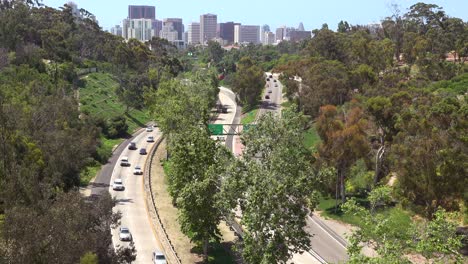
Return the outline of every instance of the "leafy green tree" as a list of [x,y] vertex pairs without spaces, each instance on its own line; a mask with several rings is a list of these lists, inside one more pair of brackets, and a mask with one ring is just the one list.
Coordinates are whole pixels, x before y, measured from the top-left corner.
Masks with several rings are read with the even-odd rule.
[[467,185],[466,171],[467,147],[463,139],[466,135],[466,112],[464,103],[453,97],[441,98],[435,95],[426,95],[420,94],[418,99],[413,102],[411,108],[405,108],[397,125],[400,131],[394,138],[394,143],[392,147],[392,158],[398,178],[400,188],[404,197],[419,207],[424,214],[430,218],[439,206],[449,209],[458,208],[456,200],[461,199],[464,191],[462,187]]
[[320,107],[327,104],[340,105],[344,103],[348,99],[349,85],[349,79],[347,71],[344,65],[337,61],[322,61],[312,65],[305,73],[302,77],[302,88],[300,100],[300,104],[304,112],[314,117],[318,115]]
[[265,83],[263,71],[248,57],[243,57],[239,62],[237,67],[237,71],[235,75],[233,91],[236,92],[239,98],[240,102],[249,106],[254,106],[258,101],[260,99],[261,93]]
[[[389,187],[385,186],[374,189],[369,195],[370,208],[367,209],[358,204],[354,198],[346,202],[342,207],[345,213],[349,213],[359,218],[360,224],[360,228],[353,232],[349,240],[348,252],[350,257],[349,263],[411,263],[407,257],[407,253],[415,252],[422,253],[428,262],[441,263],[463,263],[463,258],[459,252],[461,245],[461,236],[456,235],[456,230],[457,224],[452,220],[455,215],[447,213],[442,209],[437,210],[433,220],[420,223],[416,223],[406,226],[402,226],[398,218],[391,216],[389,217],[377,211],[389,205],[392,199],[392,191]],[[369,257],[362,255],[362,249],[365,244],[376,250],[378,256],[374,257]]]
[[210,138],[208,132],[198,127],[192,127],[176,135],[171,142],[171,160],[170,158],[171,169],[168,175],[169,185],[169,190],[180,211],[179,218],[182,232],[188,236],[194,242],[201,243],[206,260],[208,256],[208,247],[210,241],[219,241],[220,233],[218,226],[222,217],[222,212],[218,207],[218,201],[221,197],[218,194],[220,190],[220,176],[226,168],[230,158],[228,151]]
[[320,108],[320,115],[317,120],[317,131],[321,138],[322,142],[319,147],[319,160],[324,164],[335,167],[337,171],[336,186],[336,197],[338,200],[338,193],[340,194],[343,204],[346,200],[345,183],[350,167],[358,160],[366,156],[369,151],[369,144],[366,135],[367,122],[364,118],[362,109],[356,105],[351,105],[350,109],[345,108],[341,109],[344,113],[339,113],[335,106],[327,105]]
[[[312,173],[306,150],[303,145],[302,133],[306,120],[303,115],[288,110],[283,113],[281,118],[268,115],[262,117],[255,128],[251,129],[242,137],[246,147],[243,158],[235,171],[225,180],[224,184],[232,188],[225,197],[232,199],[231,206],[235,206],[238,202],[242,212],[242,219],[241,223],[245,228],[242,245],[242,254],[247,263],[277,263],[286,262],[295,252],[302,252],[310,248],[310,238],[308,233],[304,231],[306,217],[316,181],[315,175]],[[233,191],[237,195],[230,195]]]

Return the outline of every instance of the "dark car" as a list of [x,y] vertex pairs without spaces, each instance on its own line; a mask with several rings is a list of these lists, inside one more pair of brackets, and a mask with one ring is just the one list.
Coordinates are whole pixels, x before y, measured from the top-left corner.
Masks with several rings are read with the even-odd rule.
[[141,148],[139,153],[141,154],[139,155],[146,155],[147,153],[146,149],[145,148]]
[[268,79],[267,77],[266,81],[270,81],[269,77]]
[[265,99],[270,99],[270,97],[271,96],[267,95],[266,94]]
[[273,75],[270,75],[269,78],[273,78]]
[[129,146],[128,147],[129,150],[136,150],[137,148],[136,143],[134,142],[130,142]]
[[277,82],[276,78],[274,81],[275,82]]

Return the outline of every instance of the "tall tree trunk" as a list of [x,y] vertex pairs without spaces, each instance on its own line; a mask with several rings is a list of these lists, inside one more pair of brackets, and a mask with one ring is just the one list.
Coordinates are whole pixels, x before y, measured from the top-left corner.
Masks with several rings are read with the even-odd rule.
[[205,238],[203,242],[203,252],[205,261],[208,261],[208,248],[209,242],[207,238]]
[[342,201],[342,203],[344,203],[346,202],[345,189],[345,181],[344,183],[345,175],[345,171],[342,167],[342,169],[340,169],[340,193]]
[[378,150],[376,154],[375,161],[375,169],[374,180],[373,184],[375,187],[378,183],[380,179],[380,174],[383,157],[385,153],[386,147],[385,149],[385,145],[382,145]]

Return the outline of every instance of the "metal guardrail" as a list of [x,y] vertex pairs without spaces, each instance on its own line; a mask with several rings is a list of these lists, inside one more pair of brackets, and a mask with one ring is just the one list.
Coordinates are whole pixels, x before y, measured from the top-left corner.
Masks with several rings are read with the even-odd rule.
[[148,158],[145,165],[144,176],[144,180],[145,192],[150,194],[149,196],[145,196],[148,202],[148,207],[150,214],[154,220],[156,232],[159,237],[163,247],[168,263],[175,264],[181,264],[181,261],[171,241],[168,236],[165,228],[160,218],[156,205],[152,187],[151,174],[152,165],[155,154],[161,143],[164,139],[162,135],[154,145],[149,154],[149,160]]

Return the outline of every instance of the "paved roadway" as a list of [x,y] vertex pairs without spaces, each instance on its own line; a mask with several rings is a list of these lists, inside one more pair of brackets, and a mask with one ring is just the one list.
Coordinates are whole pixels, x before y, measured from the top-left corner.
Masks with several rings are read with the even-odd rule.
[[[270,80],[265,82],[267,86],[262,96],[262,101],[260,109],[257,113],[257,118],[264,114],[268,112],[279,115],[281,114],[282,92],[282,84],[279,82],[277,74],[272,74],[267,72],[266,74]],[[271,98],[269,99],[264,98],[267,94]],[[270,75],[273,75],[273,78],[269,78]],[[271,91],[271,93],[268,92]]]
[[[139,155],[140,148],[146,148],[148,153],[155,143],[147,143],[146,140],[149,135],[154,136],[156,142],[162,135],[157,129],[153,132],[140,132],[132,141],[136,142],[138,150],[128,150],[128,141],[121,145],[119,154],[113,154],[118,158],[110,178],[110,185],[108,189],[112,196],[116,198],[117,204],[113,209],[122,213],[121,226],[128,227],[133,237],[137,253],[137,257],[135,263],[151,263],[152,252],[156,250],[163,251],[157,239],[147,210],[146,199],[146,194],[144,188],[143,175],[133,175],[134,165],[139,165],[144,169],[148,155]],[[118,232],[118,227],[112,231],[112,238],[114,247],[120,246],[126,246],[130,242],[123,242],[119,241]],[[117,178],[122,178],[125,187],[125,191],[116,191],[112,190],[112,182]],[[131,167],[121,167],[119,161],[123,156],[128,156]]]

